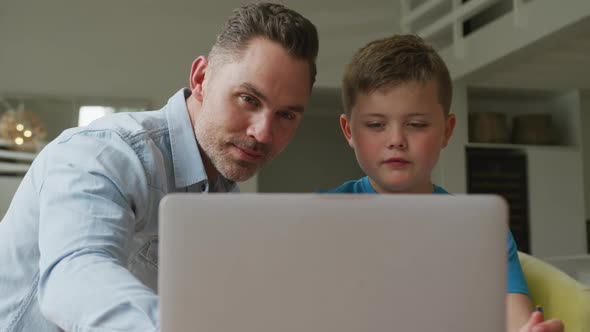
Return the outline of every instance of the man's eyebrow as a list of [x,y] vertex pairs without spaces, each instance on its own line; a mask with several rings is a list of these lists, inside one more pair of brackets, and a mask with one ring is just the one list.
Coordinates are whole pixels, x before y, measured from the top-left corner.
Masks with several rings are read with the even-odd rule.
[[[412,113],[406,114],[405,117],[426,116],[430,116],[430,114],[425,112],[414,112]],[[366,114],[363,114],[364,117],[378,117],[382,118],[387,117],[383,114],[381,113],[370,113]]]
[[[264,94],[258,89],[253,85],[249,83],[242,83],[240,86],[247,90],[252,94],[258,98],[264,101],[268,100],[267,99],[266,95]],[[304,107],[299,105],[290,105],[283,108],[298,113],[303,113],[304,111]]]
[[240,85],[258,98],[262,100],[267,100],[267,97],[253,85],[249,83],[243,83]]

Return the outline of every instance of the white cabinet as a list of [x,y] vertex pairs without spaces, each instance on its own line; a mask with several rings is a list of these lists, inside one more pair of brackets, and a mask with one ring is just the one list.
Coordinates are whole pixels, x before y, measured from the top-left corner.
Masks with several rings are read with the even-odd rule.
[[584,194],[582,164],[581,155],[578,149],[533,147],[527,149],[528,169],[531,251],[537,256],[542,257],[576,255],[586,253],[586,229],[584,211]]
[[[443,153],[434,180],[456,192],[467,192],[466,147],[494,148],[516,148],[526,153],[529,208],[529,229],[531,254],[541,257],[578,255],[587,253],[584,175],[583,161],[584,157],[581,109],[584,94],[577,90],[563,91],[535,91],[487,89],[469,89],[462,81],[454,82],[454,96],[452,112],[457,115],[457,128],[451,144]],[[469,143],[468,120],[469,112],[482,112],[485,111],[504,112],[508,121],[515,115],[529,113],[547,113],[552,115],[558,138],[556,145],[537,145],[495,144]]]
[[[522,115],[533,114],[542,114],[550,116],[555,130],[555,146],[580,146],[581,142],[580,111],[580,94],[577,90],[571,91],[550,91],[477,88],[468,88],[467,93],[468,113],[495,112],[506,115],[506,125],[510,139],[513,133],[512,123],[515,118]],[[513,142],[507,142],[511,147]]]

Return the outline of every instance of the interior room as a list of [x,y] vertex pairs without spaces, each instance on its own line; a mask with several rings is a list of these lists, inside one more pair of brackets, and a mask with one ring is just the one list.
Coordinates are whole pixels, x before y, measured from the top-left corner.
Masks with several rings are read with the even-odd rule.
[[[451,142],[443,151],[431,180],[454,194],[498,194],[506,199],[510,207],[510,228],[521,252],[555,266],[581,284],[590,286],[590,2],[583,0],[558,1],[550,0],[387,0],[342,1],[283,0],[285,4],[307,16],[318,28],[320,43],[317,77],[302,125],[285,151],[250,180],[240,184],[241,192],[276,193],[307,193],[329,189],[364,175],[342,133],[339,118],[343,111],[340,87],[343,71],[354,52],[371,40],[399,33],[417,34],[433,45],[448,65],[453,82],[452,112],[456,115],[457,123]],[[158,110],[178,90],[187,86],[192,62],[198,55],[206,55],[223,21],[241,1],[139,1],[26,1],[8,0],[0,2],[0,218],[4,215],[19,184],[39,151],[65,129],[85,125],[99,117],[113,113]]]

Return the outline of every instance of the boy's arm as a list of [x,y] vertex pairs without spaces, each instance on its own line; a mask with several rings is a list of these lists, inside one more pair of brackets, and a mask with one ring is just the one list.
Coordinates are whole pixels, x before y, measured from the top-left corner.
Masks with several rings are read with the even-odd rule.
[[531,312],[532,310],[532,305],[530,300],[527,295],[516,293],[509,293],[506,298],[507,300],[507,332],[564,332],[564,326],[561,320],[554,319],[545,321],[542,313],[538,311]]
[[536,310],[531,313],[532,304],[527,295],[515,293],[510,293],[506,295],[507,325],[507,332],[564,332],[563,322],[558,319],[545,320],[542,312]]
[[506,296],[506,305],[507,331],[510,332],[518,332],[529,320],[530,314],[531,316],[532,306],[531,301],[527,295],[518,293],[508,293]]
[[507,320],[507,332],[564,332],[563,322],[557,320],[551,320],[545,321],[541,312],[532,312],[532,304],[528,295],[529,292],[519,260],[516,244],[511,233],[509,233],[508,242],[508,291],[506,296]]

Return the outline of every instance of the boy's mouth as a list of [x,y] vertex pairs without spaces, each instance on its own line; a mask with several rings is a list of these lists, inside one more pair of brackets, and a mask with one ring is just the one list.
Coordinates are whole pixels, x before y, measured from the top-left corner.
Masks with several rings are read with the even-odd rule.
[[405,159],[401,158],[390,158],[384,161],[387,163],[398,162],[406,163],[409,163],[409,161]]
[[404,167],[411,163],[407,160],[402,158],[390,158],[384,161],[384,163],[385,163],[392,166],[397,168],[400,167]]

